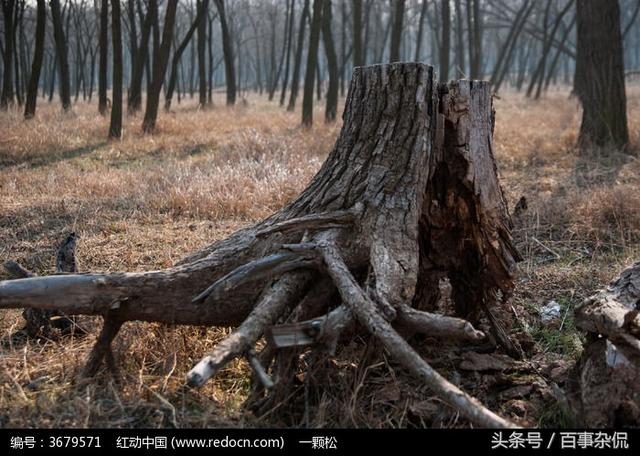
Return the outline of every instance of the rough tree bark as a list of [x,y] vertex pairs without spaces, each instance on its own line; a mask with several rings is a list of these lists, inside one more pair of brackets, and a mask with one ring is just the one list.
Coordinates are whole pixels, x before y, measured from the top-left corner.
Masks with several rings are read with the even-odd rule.
[[[489,84],[462,80],[439,87],[430,66],[414,63],[356,67],[346,102],[343,128],[330,155],[306,189],[293,201],[274,215],[194,254],[167,270],[137,273],[61,275],[0,282],[0,308],[25,307],[57,309],[74,314],[96,314],[105,317],[105,326],[90,357],[91,373],[101,358],[109,357],[109,346],[120,325],[127,320],[157,321],[175,324],[238,326],[233,332],[188,373],[188,384],[199,387],[232,359],[247,356],[267,391],[271,385],[267,374],[291,353],[277,348],[290,344],[297,334],[277,323],[316,328],[298,343],[313,343],[316,350],[335,347],[344,329],[357,321],[361,329],[374,335],[400,365],[425,382],[442,400],[478,425],[494,427],[511,425],[442,377],[399,335],[406,331],[477,342],[485,336],[462,318],[497,304],[497,294],[508,295],[513,287],[513,273],[518,256],[511,242],[509,216],[499,183],[492,151],[492,101]],[[449,276],[459,316],[434,315],[439,279]],[[254,345],[263,334],[270,342],[258,360],[253,356]],[[293,377],[297,365],[287,372]]]
[[576,5],[577,21],[577,45],[574,90],[584,108],[578,141],[584,150],[592,145],[599,146],[612,145],[623,149],[630,142],[627,122],[623,48],[620,27],[620,8],[617,0],[578,0]]
[[589,427],[636,427],[640,425],[640,386],[637,381],[640,376],[640,310],[638,306],[640,302],[640,261],[623,271],[609,286],[585,300],[575,311],[576,325],[588,332],[588,344],[574,369],[572,379],[569,386],[569,398],[579,425]]

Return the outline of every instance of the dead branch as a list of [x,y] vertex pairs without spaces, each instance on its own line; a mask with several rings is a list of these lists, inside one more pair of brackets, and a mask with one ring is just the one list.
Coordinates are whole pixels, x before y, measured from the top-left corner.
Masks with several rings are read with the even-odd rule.
[[187,375],[187,381],[190,386],[201,386],[229,362],[235,358],[242,355],[252,349],[258,339],[265,331],[268,326],[273,325],[276,319],[284,310],[288,306],[295,304],[301,297],[311,276],[308,272],[297,272],[286,274],[272,285],[268,285],[255,308],[238,328],[230,335],[217,345],[213,352],[201,360]]

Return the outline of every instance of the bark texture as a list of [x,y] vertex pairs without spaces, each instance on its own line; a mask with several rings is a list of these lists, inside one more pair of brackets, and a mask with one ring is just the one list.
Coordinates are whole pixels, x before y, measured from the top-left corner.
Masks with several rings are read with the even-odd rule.
[[578,0],[576,5],[577,21],[577,50],[574,89],[583,107],[583,115],[578,140],[580,146],[602,146],[611,145],[622,148],[628,144],[629,136],[627,120],[623,49],[620,27],[620,10],[618,0]]
[[632,426],[636,427],[640,425],[640,386],[638,382],[640,375],[640,261],[625,270],[606,288],[586,299],[575,311],[576,324],[589,333],[588,344],[574,369],[569,391],[569,396],[579,425],[590,427],[609,427]]
[[[298,197],[276,214],[196,253],[167,270],[136,273],[61,275],[0,282],[0,308],[29,307],[60,309],[68,313],[100,314],[106,317],[105,332],[98,342],[107,348],[121,321],[136,320],[198,325],[234,326],[238,327],[189,373],[188,383],[199,386],[233,358],[247,356],[262,386],[257,396],[274,387],[268,372],[276,373],[275,389],[288,384],[298,361],[279,347],[313,344],[315,349],[332,351],[354,322],[377,338],[399,364],[429,385],[441,399],[477,424],[490,427],[511,425],[442,377],[400,335],[405,328],[435,336],[474,340],[485,337],[464,319],[436,314],[438,281],[449,277],[460,318],[495,305],[497,295],[510,293],[517,254],[510,240],[510,221],[499,183],[491,148],[493,116],[489,84],[462,80],[439,86],[431,66],[409,63],[355,68],[347,99],[342,130],[330,155],[308,186]],[[271,341],[258,358],[252,353],[258,339],[265,334]],[[107,352],[91,355],[92,371],[97,358],[109,358]]]

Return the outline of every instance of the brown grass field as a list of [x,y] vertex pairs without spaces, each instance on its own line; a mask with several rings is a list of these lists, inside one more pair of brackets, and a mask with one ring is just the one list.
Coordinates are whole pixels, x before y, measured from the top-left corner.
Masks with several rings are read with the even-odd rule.
[[[250,94],[246,104],[230,109],[220,99],[213,110],[198,111],[194,101],[185,100],[170,113],[160,113],[158,134],[141,136],[141,117],[126,119],[122,142],[106,142],[108,120],[98,116],[96,102],[75,104],[73,114],[63,115],[57,105],[39,101],[37,119],[26,123],[18,110],[0,114],[0,261],[15,260],[39,274],[52,272],[56,245],[70,229],[81,235],[78,252],[81,271],[137,271],[167,267],[183,256],[279,209],[305,187],[332,146],[341,125],[323,125],[323,105],[315,111],[316,126],[306,131],[299,126],[299,112],[287,113],[277,105]],[[515,221],[514,236],[523,255],[517,289],[505,318],[513,334],[527,348],[530,358],[497,375],[458,370],[464,347],[453,345],[448,350],[434,349],[416,339],[412,343],[441,372],[492,408],[523,425],[570,426],[571,422],[549,392],[549,382],[562,383],[571,360],[580,352],[580,337],[572,323],[572,308],[640,255],[640,160],[617,152],[580,159],[574,147],[581,110],[564,90],[557,90],[536,103],[508,91],[495,100],[496,116],[495,151],[502,183],[511,208],[524,195],[529,209]],[[186,372],[229,330],[128,323],[115,341],[122,374],[118,383],[104,370],[93,380],[78,380],[78,373],[99,329],[99,318],[80,317],[79,324],[91,334],[19,342],[10,336],[24,324],[19,310],[0,311],[0,427],[106,427],[321,426],[366,427],[458,426],[469,425],[431,395],[426,388],[394,367],[372,340],[357,338],[343,347],[325,372],[300,373],[300,388],[287,403],[260,417],[243,410],[242,404],[249,391],[250,370],[244,361],[236,361],[199,391],[183,387]],[[640,86],[628,87],[629,127],[636,152],[640,144]],[[562,305],[562,325],[553,328],[540,324],[537,309],[552,298]]]

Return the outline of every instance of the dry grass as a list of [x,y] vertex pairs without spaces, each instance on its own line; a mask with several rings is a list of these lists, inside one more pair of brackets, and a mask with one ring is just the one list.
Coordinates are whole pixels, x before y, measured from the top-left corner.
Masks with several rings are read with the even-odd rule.
[[[213,111],[197,111],[192,103],[182,103],[173,113],[161,115],[157,135],[140,136],[140,118],[126,119],[124,141],[106,142],[107,120],[96,115],[96,105],[78,104],[71,115],[60,114],[57,106],[40,102],[37,120],[23,123],[19,112],[0,113],[0,260],[15,259],[39,274],[52,271],[54,247],[66,230],[80,233],[79,255],[81,270],[141,270],[165,267],[193,251],[275,211],[301,191],[325,158],[340,128],[319,124],[308,132],[298,127],[299,113],[289,113],[255,96],[246,104],[230,110],[219,102]],[[556,92],[535,103],[509,92],[496,101],[497,119],[495,150],[510,206],[525,194],[530,208],[516,224],[515,237],[525,257],[514,306],[524,319],[534,319],[536,305],[553,298],[569,309],[640,253],[640,164],[637,159],[617,154],[610,159],[579,159],[574,146],[580,111],[565,92]],[[248,391],[247,365],[237,361],[199,392],[181,388],[186,371],[226,333],[221,329],[204,330],[130,322],[116,342],[122,362],[123,382],[115,385],[105,372],[95,382],[79,381],[77,375],[94,336],[31,341],[23,345],[5,344],[0,355],[0,426],[170,426],[240,426],[301,424],[300,414],[283,415],[277,411],[259,419],[242,411],[241,404]],[[330,387],[315,390],[311,426],[412,426],[461,424],[419,384],[395,370],[373,345],[358,339],[344,348],[333,369],[316,371]],[[539,422],[545,410],[499,399],[487,382],[464,378],[459,381],[494,407],[527,424]],[[424,355],[455,379],[460,352],[454,345],[445,357],[431,353],[425,343]],[[633,142],[640,145],[640,89],[630,88],[629,111]],[[0,332],[5,339],[22,325],[19,311],[0,312]],[[540,337],[531,356],[542,360],[548,351],[560,357],[571,355],[565,345],[545,345]],[[83,318],[80,323],[95,334],[97,319]],[[315,119],[323,119],[320,106]]]

